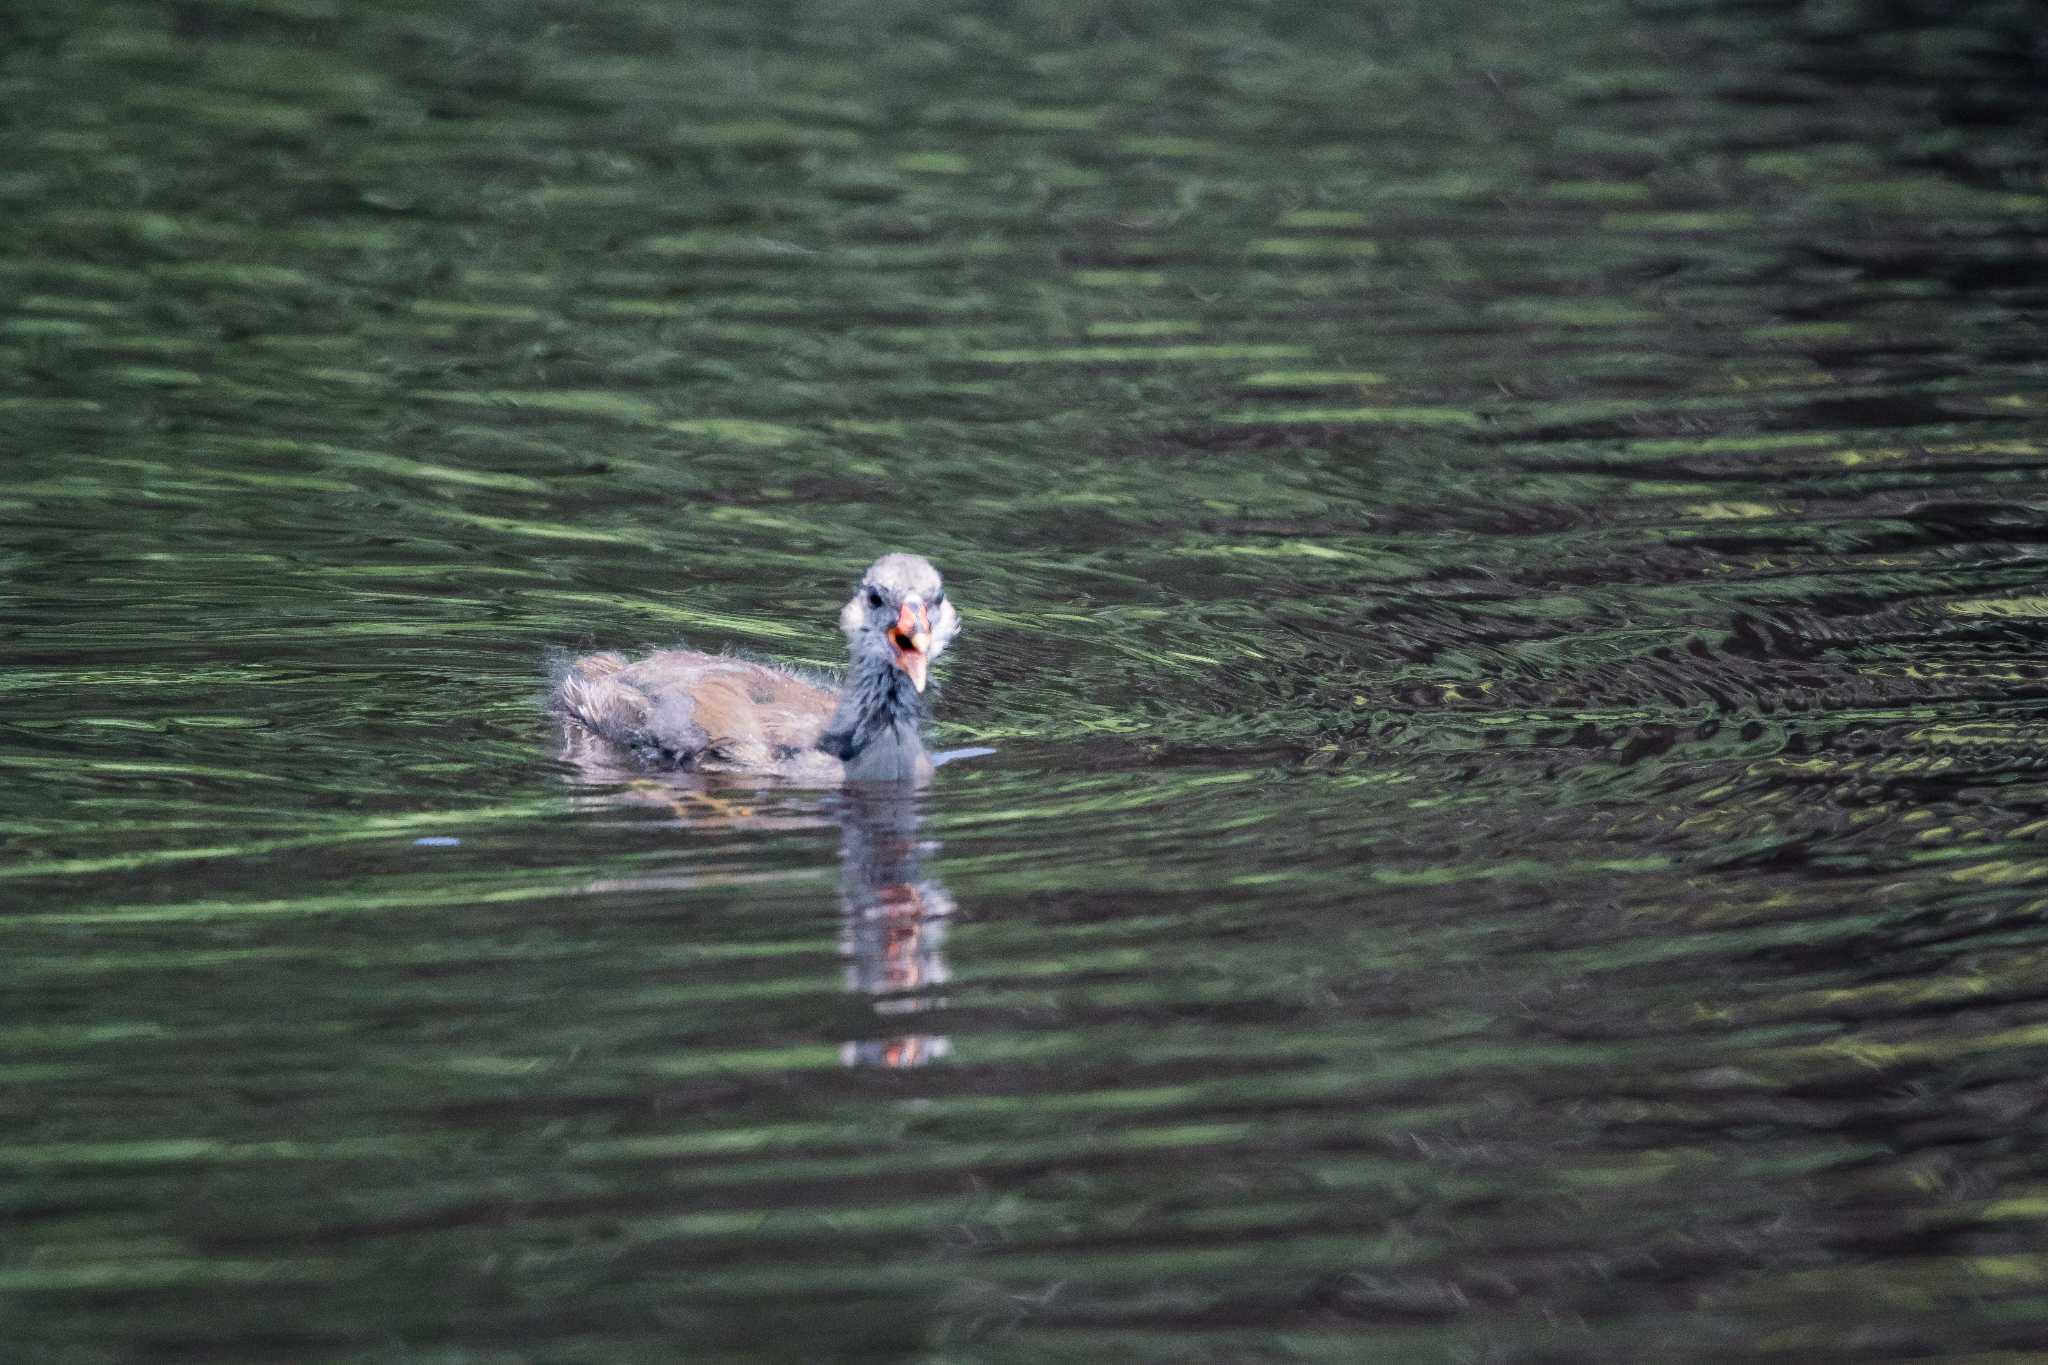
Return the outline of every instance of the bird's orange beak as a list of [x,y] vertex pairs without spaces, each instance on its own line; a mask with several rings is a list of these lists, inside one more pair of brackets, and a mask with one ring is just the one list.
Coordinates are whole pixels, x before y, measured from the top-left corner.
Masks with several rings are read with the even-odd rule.
[[919,693],[926,689],[929,663],[930,629],[925,605],[913,598],[905,601],[900,608],[897,620],[887,632],[887,637],[894,650],[893,664],[905,672]]

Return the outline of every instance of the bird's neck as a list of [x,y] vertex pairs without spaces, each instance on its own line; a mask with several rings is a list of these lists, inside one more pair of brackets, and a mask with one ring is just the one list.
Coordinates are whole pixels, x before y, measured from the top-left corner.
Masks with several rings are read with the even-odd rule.
[[849,779],[912,779],[926,759],[919,728],[923,715],[921,698],[904,673],[887,660],[857,659],[851,668],[833,716],[819,742],[819,748],[844,762]]

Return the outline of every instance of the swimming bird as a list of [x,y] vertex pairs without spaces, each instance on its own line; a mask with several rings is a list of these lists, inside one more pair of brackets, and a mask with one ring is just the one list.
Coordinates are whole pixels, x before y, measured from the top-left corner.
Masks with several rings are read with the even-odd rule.
[[573,744],[591,738],[650,767],[777,776],[811,785],[868,782],[924,782],[934,767],[919,733],[929,669],[959,630],[959,616],[935,568],[920,555],[885,554],[869,568],[838,617],[849,644],[849,668],[838,693],[785,669],[733,657],[683,650],[660,651],[635,661],[610,651],[578,658],[561,675],[552,699]]

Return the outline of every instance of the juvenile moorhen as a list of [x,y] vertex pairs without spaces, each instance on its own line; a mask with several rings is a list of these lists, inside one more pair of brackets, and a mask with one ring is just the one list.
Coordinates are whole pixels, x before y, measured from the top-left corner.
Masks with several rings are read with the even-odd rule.
[[634,661],[612,652],[587,655],[571,664],[558,682],[552,702],[567,724],[654,767],[776,776],[816,786],[852,782],[924,782],[934,767],[918,732],[929,667],[959,630],[959,618],[934,567],[919,555],[896,553],[877,559],[839,615],[851,654],[844,686],[837,694],[790,672],[746,660],[685,650],[661,651]]

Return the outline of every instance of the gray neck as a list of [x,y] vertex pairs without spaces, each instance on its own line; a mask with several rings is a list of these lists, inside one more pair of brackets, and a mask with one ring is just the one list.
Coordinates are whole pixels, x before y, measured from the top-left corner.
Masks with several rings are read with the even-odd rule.
[[921,699],[905,674],[885,659],[857,658],[853,664],[835,712],[817,747],[842,761],[848,781],[914,781],[930,770],[919,730],[922,713]]

